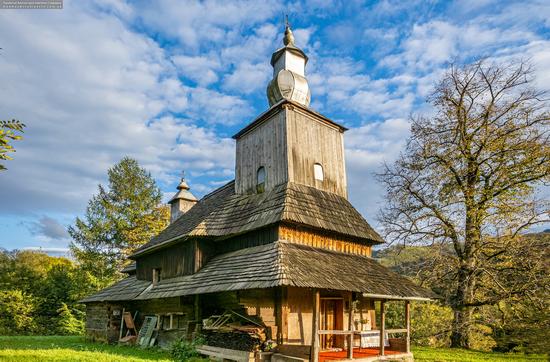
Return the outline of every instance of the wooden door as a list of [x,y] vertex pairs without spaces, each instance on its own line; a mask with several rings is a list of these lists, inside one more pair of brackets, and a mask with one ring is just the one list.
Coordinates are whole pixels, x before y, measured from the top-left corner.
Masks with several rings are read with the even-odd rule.
[[[343,327],[343,299],[325,299],[321,298],[320,305],[320,330],[341,330]],[[321,350],[326,350],[334,348],[344,348],[343,338],[340,336],[329,334],[320,335],[320,344]]]

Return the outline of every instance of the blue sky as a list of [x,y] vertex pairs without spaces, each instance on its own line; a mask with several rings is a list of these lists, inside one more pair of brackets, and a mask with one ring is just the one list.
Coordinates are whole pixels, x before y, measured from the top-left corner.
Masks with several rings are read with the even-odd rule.
[[350,200],[374,226],[384,192],[372,177],[383,161],[391,162],[402,148],[409,132],[408,117],[412,114],[430,114],[432,110],[425,100],[449,61],[465,62],[484,56],[498,62],[514,58],[530,59],[536,68],[538,87],[550,89],[550,3],[546,1],[390,1],[372,2],[350,1],[232,1],[67,1],[64,10],[0,10],[0,118],[18,118],[28,125],[24,140],[17,143],[16,159],[7,165],[9,170],[0,174],[0,247],[9,249],[35,247],[61,251],[69,242],[66,228],[83,210],[99,183],[106,183],[106,170],[126,154],[139,160],[153,175],[168,198],[174,191],[182,168],[196,196],[201,196],[234,177],[234,142],[230,136],[268,108],[264,89],[271,77],[270,56],[282,44],[283,14],[288,12],[297,43],[310,57],[306,72],[312,95],[311,107],[349,128],[345,140]]

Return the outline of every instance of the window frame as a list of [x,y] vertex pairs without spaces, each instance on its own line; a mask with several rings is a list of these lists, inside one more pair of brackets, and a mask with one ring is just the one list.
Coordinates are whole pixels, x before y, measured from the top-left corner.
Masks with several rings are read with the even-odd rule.
[[161,281],[161,268],[153,268],[152,271],[152,285],[155,286]]
[[[260,166],[257,170],[256,175],[256,191],[257,193],[261,193],[265,192],[265,187],[267,176],[267,172],[264,166]],[[260,183],[260,176],[262,176],[262,180]]]
[[[317,181],[323,182],[325,178],[324,177],[324,169],[321,163],[317,162],[313,164],[314,178]],[[318,178],[319,172],[320,174],[320,178]]]

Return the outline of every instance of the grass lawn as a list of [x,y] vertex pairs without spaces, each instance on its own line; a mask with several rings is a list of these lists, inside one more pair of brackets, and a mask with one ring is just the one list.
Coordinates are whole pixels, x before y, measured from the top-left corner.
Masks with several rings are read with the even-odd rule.
[[544,362],[548,361],[548,356],[542,355],[529,355],[521,354],[503,353],[487,352],[463,350],[459,350],[447,348],[413,347],[412,351],[416,361],[445,362],[478,362],[483,361],[506,362],[532,362],[539,361]]
[[0,361],[20,362],[27,361],[50,361],[63,362],[67,361],[104,362],[158,361],[165,362],[171,361],[169,355],[165,352],[154,349],[143,349],[125,346],[116,346],[97,343],[90,343],[85,341],[83,337],[77,336],[24,336],[10,337],[0,336]]
[[[28,361],[63,362],[67,361],[104,362],[155,361],[167,362],[171,361],[167,352],[154,349],[141,349],[136,347],[118,346],[86,342],[82,336],[0,336],[0,361],[8,361],[19,362]],[[547,356],[539,355],[530,355],[495,353],[449,349],[440,349],[417,347],[413,349],[416,361],[445,362],[466,361],[473,362],[484,361],[507,362],[523,362],[548,361]],[[200,359],[194,361],[206,361]]]

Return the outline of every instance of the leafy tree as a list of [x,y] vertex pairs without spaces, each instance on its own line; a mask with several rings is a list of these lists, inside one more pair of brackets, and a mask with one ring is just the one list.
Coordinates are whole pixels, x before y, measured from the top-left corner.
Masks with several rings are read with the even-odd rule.
[[[508,256],[505,263],[509,266],[509,272],[501,277],[508,279],[508,283],[524,283],[532,278],[532,275],[538,275],[536,283],[528,283],[532,288],[528,294],[508,296],[495,305],[486,305],[475,308],[471,329],[471,347],[480,350],[494,350],[504,352],[516,351],[534,353],[547,353],[547,342],[550,338],[550,302],[547,297],[550,293],[550,264],[544,261],[550,260],[550,232],[523,235],[518,241],[517,250],[524,248],[521,254]],[[446,273],[453,274],[448,266],[448,259],[452,250],[449,246],[442,251],[440,245],[411,246],[393,245],[377,252],[376,256],[386,266],[413,279],[418,283],[437,291],[441,295],[446,295],[453,285],[453,279],[445,276]],[[412,343],[419,345],[442,347],[449,345],[453,315],[451,307],[437,303],[412,303],[411,310]],[[387,324],[399,328],[402,324],[403,304],[394,305],[387,302]],[[529,239],[529,247],[523,247],[523,239]]]
[[27,334],[33,332],[36,326],[32,316],[35,308],[35,301],[33,297],[19,290],[15,289],[16,290],[0,290],[0,334]]
[[[17,120],[0,120],[0,160],[9,160],[13,159],[7,154],[15,151],[14,147],[9,143],[22,138],[19,133],[23,133],[23,130],[25,126],[24,124]],[[6,170],[6,167],[0,163],[0,171]]]
[[[504,299],[512,297],[525,298],[531,296],[543,281],[538,271],[544,255],[531,252],[533,259],[523,265],[513,262],[514,258],[531,249],[536,250],[537,244],[521,235],[531,225],[548,221],[548,203],[536,198],[535,187],[549,180],[550,170],[549,114],[543,93],[532,88],[533,73],[530,67],[523,63],[496,65],[481,61],[461,67],[452,65],[436,88],[430,100],[438,112],[431,118],[412,118],[411,135],[404,152],[393,165],[387,165],[379,177],[387,188],[387,203],[380,216],[387,238],[407,244],[432,243],[440,253],[431,260],[445,259],[445,263],[434,263],[442,268],[438,274],[449,283],[444,296],[454,312],[451,340],[452,347],[470,347],[475,307],[497,304]],[[510,278],[520,272],[525,279]]]
[[[38,251],[0,251],[0,290],[5,293],[0,312],[0,329],[14,333],[29,333],[48,334],[55,333],[60,316],[58,310],[65,305],[69,308],[73,317],[81,321],[84,317],[83,313],[78,311],[83,307],[78,301],[97,288],[96,280],[72,261],[63,257],[53,257]],[[19,305],[27,303],[31,311],[27,313],[24,305]]]
[[127,258],[132,252],[145,243],[167,226],[169,218],[169,212],[167,207],[161,204],[161,193],[153,178],[145,169],[141,168],[136,160],[126,157],[108,171],[109,182],[108,189],[100,184],[98,193],[89,201],[84,219],[77,218],[74,225],[69,228],[69,232],[74,240],[71,244],[71,250],[84,269],[97,278],[100,284],[107,285],[119,276],[118,272],[123,266]]
[[82,316],[79,318],[75,317],[75,314],[82,314],[82,312],[77,310],[72,311],[64,302],[61,306],[57,311],[58,315],[57,326],[57,333],[61,335],[81,335],[84,331],[84,322]]

